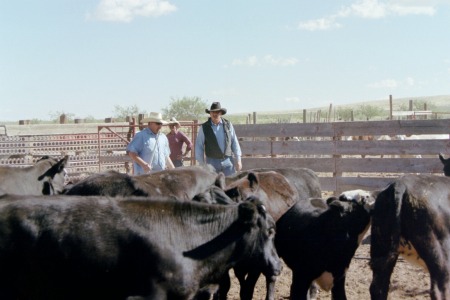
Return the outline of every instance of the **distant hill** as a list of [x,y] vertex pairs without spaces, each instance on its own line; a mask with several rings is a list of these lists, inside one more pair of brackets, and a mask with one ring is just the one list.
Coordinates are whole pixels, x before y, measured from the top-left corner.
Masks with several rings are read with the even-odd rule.
[[[440,95],[436,96],[413,97],[401,98],[392,98],[393,111],[408,110],[409,106],[409,101],[412,100],[414,104],[418,102],[427,104],[427,110],[431,110],[432,112],[445,113],[440,115],[445,118],[450,118],[450,95]],[[298,110],[263,111],[256,111],[258,123],[278,122],[283,123],[301,122],[302,120],[303,109],[298,109]],[[389,113],[389,100],[388,98],[384,100],[368,100],[340,105],[335,105],[332,103],[333,116],[337,108],[351,108],[356,111],[361,105],[367,105],[379,107]],[[307,119],[308,122],[313,122],[315,118],[314,114],[318,112],[325,114],[329,111],[330,106],[311,108],[307,109],[308,114]],[[239,123],[246,123],[246,118],[248,114],[244,113],[239,113],[233,114],[231,113],[226,115],[232,122]],[[424,110],[422,107],[418,110]]]
[[[422,102],[427,103],[428,109],[431,107],[435,107],[439,111],[443,111],[450,112],[450,95],[440,95],[436,96],[432,96],[400,98],[397,99],[393,97],[393,110],[398,110],[402,106],[409,107],[409,101],[412,100],[413,102],[418,101]],[[389,109],[389,98],[384,100],[378,100],[358,102],[353,103],[344,105],[337,105],[340,107],[357,107],[363,105],[368,105],[379,106],[384,108]],[[323,107],[317,109],[325,109]]]

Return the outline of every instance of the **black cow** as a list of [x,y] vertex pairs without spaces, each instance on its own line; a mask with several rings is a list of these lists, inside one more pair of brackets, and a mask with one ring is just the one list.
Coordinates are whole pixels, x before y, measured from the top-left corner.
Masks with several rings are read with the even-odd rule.
[[[255,195],[264,202],[268,211],[276,221],[293,205],[300,200],[307,199],[313,197],[321,197],[321,190],[319,178],[312,170],[305,168],[259,168],[240,172],[232,176],[225,177],[227,185],[225,188],[227,195],[235,201],[241,201],[251,195]],[[247,261],[234,266],[234,272],[240,284],[240,297],[244,300],[249,300],[253,298],[254,289],[262,270],[260,270],[258,265],[251,261]],[[276,278],[266,275],[266,300],[274,300]],[[219,299],[225,299],[230,286],[226,284],[220,287],[219,294],[214,298]],[[312,293],[315,293],[315,286],[313,286]]]
[[450,178],[450,158],[445,159],[442,153],[440,153],[439,156],[439,158],[442,163],[444,167],[443,169],[444,173],[445,176],[449,176]]
[[[210,196],[218,191],[210,188],[216,186],[223,187],[225,184],[225,178],[223,173],[218,174],[214,171],[207,167],[193,166],[188,167],[176,168],[152,173],[133,176],[115,171],[108,171],[91,175],[67,189],[64,194],[69,195],[78,195],[91,196],[95,195],[114,196],[157,196],[172,197],[178,200],[192,200],[196,195],[198,199],[206,199],[210,201],[216,201]],[[217,201],[225,201],[223,198]],[[206,192],[206,196],[201,194]]]
[[144,297],[148,299],[192,299],[203,287],[217,283],[228,270],[239,261],[258,258],[260,264],[266,267],[268,273],[279,274],[281,265],[273,244],[275,223],[258,200],[253,199],[237,205],[214,205],[192,202],[174,202],[138,197],[126,199],[99,197],[60,196],[46,197],[23,197],[3,196],[0,201],[0,299],[125,299],[129,297]]
[[419,265],[429,272],[431,283],[431,299],[450,299],[450,177],[427,175],[406,175],[400,177],[390,184],[383,190],[377,193],[372,219],[371,240],[371,266],[373,273],[373,278],[370,289],[371,298],[376,300],[381,299],[387,299],[391,275],[399,255],[414,264]]
[[298,202],[277,221],[277,234],[275,238],[275,243],[278,254],[292,271],[292,281],[290,295],[290,299],[308,299],[308,291],[312,283],[316,282],[321,288],[327,291],[331,290],[333,299],[346,299],[345,288],[345,276],[351,260],[365,233],[370,228],[370,203],[374,202],[364,198],[360,198],[350,201],[344,194],[338,198],[334,197],[330,198],[326,201],[320,198],[313,198]]

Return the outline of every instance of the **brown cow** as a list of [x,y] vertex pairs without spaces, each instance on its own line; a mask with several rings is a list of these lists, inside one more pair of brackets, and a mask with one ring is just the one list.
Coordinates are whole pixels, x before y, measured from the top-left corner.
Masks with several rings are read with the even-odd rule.
[[[221,173],[218,174],[208,167],[192,166],[180,167],[182,168],[169,169],[152,173],[133,176],[127,174],[114,171],[110,171],[94,174],[71,186],[65,193],[67,195],[78,195],[91,196],[95,195],[114,196],[156,196],[176,199],[179,200],[190,200],[195,199],[199,201],[221,202],[230,203],[229,199],[225,199],[216,186],[223,187],[225,183],[224,175]],[[212,199],[211,194],[221,199]]]
[[[320,183],[318,177],[312,170],[304,168],[275,168],[273,169],[264,168],[245,171],[231,177],[226,177],[227,185],[225,189],[228,196],[236,201],[242,201],[247,197],[253,195],[257,196],[265,205],[268,211],[276,221],[298,201],[307,199],[311,197],[321,197]],[[259,277],[262,272],[255,263],[251,261],[234,266],[234,272],[240,283],[241,289],[240,293],[241,299],[252,299],[254,288]],[[274,299],[274,287],[276,278],[265,275],[266,277],[266,284],[267,288],[266,299]],[[220,299],[226,299],[226,295],[228,291],[229,287],[225,284],[219,288],[219,295]]]

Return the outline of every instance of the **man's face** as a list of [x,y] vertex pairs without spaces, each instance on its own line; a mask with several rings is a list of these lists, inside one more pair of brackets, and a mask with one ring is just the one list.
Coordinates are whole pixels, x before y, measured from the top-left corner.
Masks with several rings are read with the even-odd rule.
[[220,111],[210,111],[210,115],[211,119],[215,124],[219,123],[221,118],[222,112]]
[[162,123],[153,122],[149,122],[148,126],[151,131],[156,134],[157,133],[159,133],[162,127]]
[[172,132],[176,132],[178,128],[177,125],[169,125],[170,131]]

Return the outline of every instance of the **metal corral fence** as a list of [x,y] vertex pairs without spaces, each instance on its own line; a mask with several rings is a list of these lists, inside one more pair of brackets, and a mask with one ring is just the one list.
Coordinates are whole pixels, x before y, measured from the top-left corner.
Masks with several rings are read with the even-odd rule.
[[[359,188],[371,190],[383,187],[394,178],[406,173],[421,173],[442,175],[442,165],[438,158],[438,154],[450,155],[450,119],[437,120],[402,120],[357,122],[250,124],[244,125],[234,124],[243,153],[243,170],[262,167],[303,167],[312,169],[319,175],[323,191],[337,192]],[[128,142],[139,128],[131,123],[109,123],[103,124],[14,125],[5,127],[5,134],[0,134],[0,165],[10,165],[25,166],[30,165],[43,155],[61,156],[70,154],[69,176],[73,182],[90,174],[107,170],[114,170],[130,173],[132,166],[125,150]],[[198,121],[181,122],[181,129],[195,142],[198,126]],[[185,165],[194,164],[194,150],[189,161]],[[168,127],[163,130],[168,133]]]

